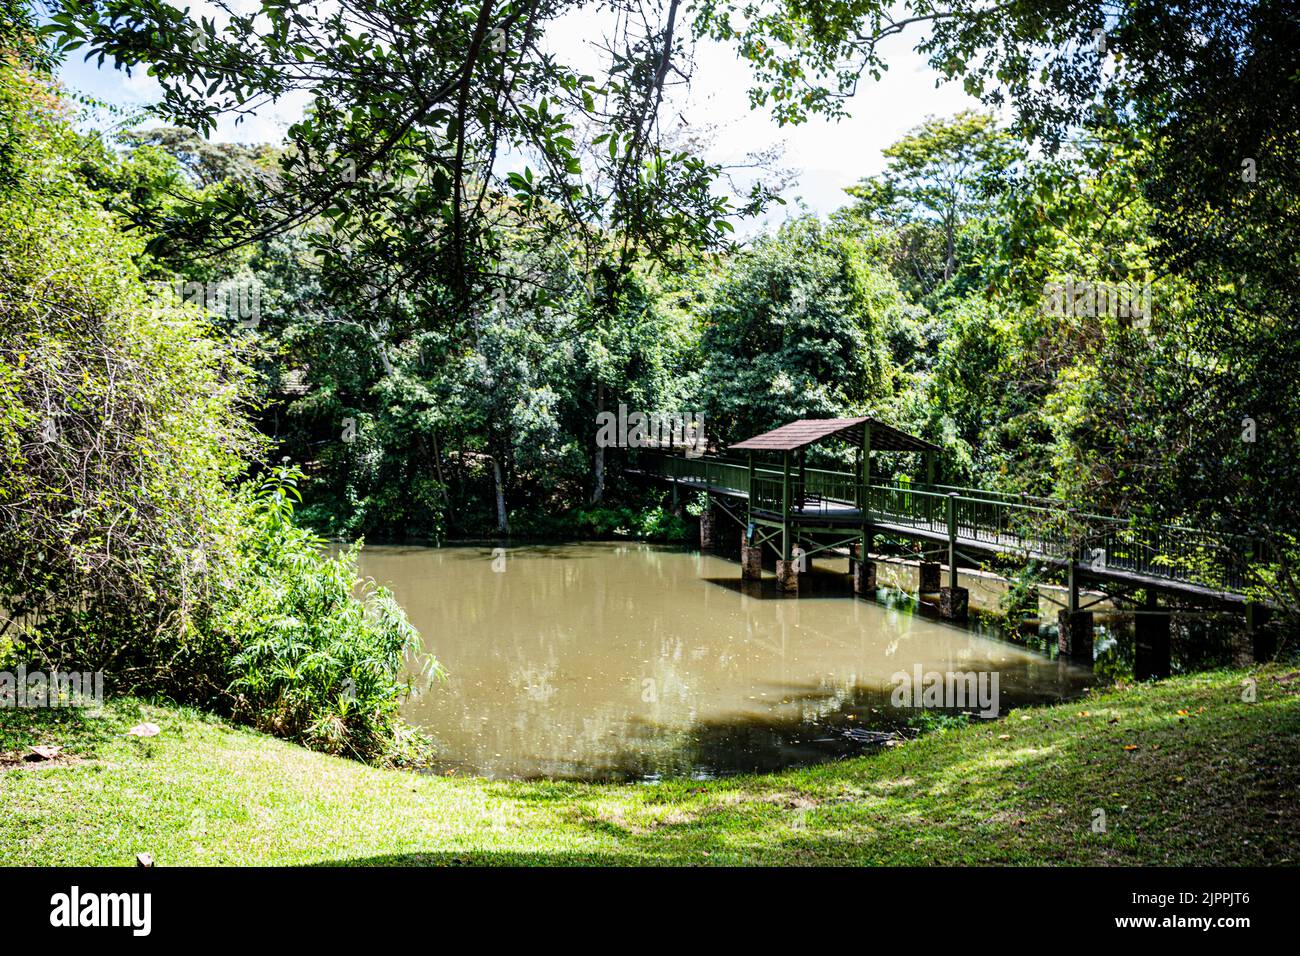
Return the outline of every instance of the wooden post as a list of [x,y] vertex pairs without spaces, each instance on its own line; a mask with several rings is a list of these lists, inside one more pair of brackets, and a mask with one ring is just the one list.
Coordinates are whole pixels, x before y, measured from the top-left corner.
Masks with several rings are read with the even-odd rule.
[[782,483],[782,558],[777,563],[776,568],[777,586],[779,590],[787,592],[798,591],[798,574],[792,559],[791,512],[790,452],[786,450],[783,454]]
[[1067,573],[1068,588],[1067,607],[1058,611],[1058,649],[1061,656],[1077,664],[1091,667],[1093,663],[1093,612],[1080,610],[1078,566],[1082,548],[1076,545],[1071,552]]
[[1265,627],[1269,613],[1268,609],[1249,601],[1246,605],[1246,632],[1249,636],[1251,656],[1256,664],[1271,661],[1277,652],[1275,635]]
[[791,552],[790,525],[791,496],[790,473],[790,451],[783,451],[782,483],[782,559],[790,560]]
[[863,471],[864,503],[869,505],[870,499],[871,471],[871,453],[872,449],[871,430],[871,422],[863,422],[863,443],[862,447],[863,459]]
[[928,525],[932,525],[935,487],[935,454],[932,450],[926,453],[927,467],[927,485],[924,500],[925,519]]
[[854,503],[856,508],[860,511],[864,508],[864,493],[862,475],[862,453],[860,448],[855,451],[855,458],[853,471],[854,477]]
[[1077,549],[1072,552],[1068,565],[1067,578],[1068,587],[1067,606],[1066,610],[1071,614],[1079,612],[1079,584],[1076,569],[1079,556]]
[[948,564],[949,568],[949,588],[958,588],[957,561],[957,551],[956,547],[957,535],[957,494],[954,492],[949,495],[947,501]]
[[752,450],[747,453],[748,460],[747,481],[747,513],[748,523],[752,525],[755,492],[754,487],[755,472],[754,457]]
[[807,491],[806,480],[806,448],[798,450],[798,479],[797,492],[798,504],[796,510],[802,511],[803,502],[806,496]]

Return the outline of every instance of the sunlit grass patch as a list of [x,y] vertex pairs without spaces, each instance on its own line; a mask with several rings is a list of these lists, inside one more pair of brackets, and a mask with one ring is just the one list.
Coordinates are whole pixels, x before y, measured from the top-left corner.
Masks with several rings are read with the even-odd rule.
[[[151,852],[160,865],[352,863],[435,865],[560,863],[650,864],[1257,863],[1295,862],[1300,780],[1300,682],[1273,668],[1252,671],[1259,693],[1254,703],[1241,699],[1242,671],[1181,678],[1052,707],[1017,711],[1005,720],[941,732],[865,757],[770,775],[625,785],[446,777],[375,768],[309,751],[190,710],[116,699],[98,716],[54,719],[11,712],[0,717],[0,750],[12,751],[36,741],[60,742],[79,762],[0,769],[0,845],[4,863],[130,864],[137,852]],[[159,725],[159,735],[144,741],[125,732],[144,719]],[[1097,809],[1105,812],[1105,833],[1093,830]]]

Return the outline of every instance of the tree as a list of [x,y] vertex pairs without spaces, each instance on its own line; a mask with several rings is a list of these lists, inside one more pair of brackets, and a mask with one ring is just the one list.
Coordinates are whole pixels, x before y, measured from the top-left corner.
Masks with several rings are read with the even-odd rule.
[[736,441],[797,418],[857,414],[882,407],[892,394],[892,371],[885,346],[886,330],[905,307],[893,279],[871,262],[867,247],[857,238],[825,227],[813,219],[800,219],[786,225],[726,260],[718,274],[705,277],[710,289],[702,305],[705,325],[699,346],[703,357],[699,398],[715,436],[727,442]]
[[[531,228],[540,249],[561,240],[595,263],[614,236],[623,268],[640,255],[669,260],[684,250],[725,242],[735,208],[713,188],[720,170],[685,150],[662,148],[658,118],[666,84],[687,75],[686,35],[678,28],[679,0],[658,5],[620,4],[608,45],[609,68],[599,80],[561,62],[545,44],[545,32],[582,4],[577,0],[375,0],[290,4],[267,0],[251,11],[198,22],[162,0],[61,0],[49,28],[63,52],[84,51],[128,69],[146,66],[165,91],[159,114],[179,125],[210,134],[219,116],[244,116],[266,102],[303,92],[312,100],[306,116],[292,126],[274,177],[238,184],[181,216],[170,231],[187,231],[212,254],[269,238],[323,217],[331,227],[312,234],[323,260],[340,262],[326,277],[346,288],[379,273],[388,277],[379,294],[415,294],[433,279],[449,292],[420,313],[424,324],[447,326],[464,318],[471,303],[491,296],[503,280],[494,270],[502,214]],[[757,185],[742,208],[756,210],[768,197]],[[514,169],[499,169],[508,155]]]
[[1006,131],[999,129],[992,115],[966,111],[947,119],[931,118],[882,151],[888,161],[884,172],[845,190],[858,201],[848,214],[885,222],[900,233],[902,271],[923,296],[950,280],[957,270],[956,237],[963,224],[989,208],[991,195],[1019,157]]
[[248,371],[234,342],[217,334],[202,312],[169,294],[154,294],[134,265],[143,243],[127,236],[78,176],[79,141],[61,115],[61,105],[49,82],[7,59],[0,62],[0,107],[9,162],[0,189],[0,541],[2,633],[18,622],[22,649],[37,659],[107,671],[118,688],[163,678],[190,687],[196,696],[219,690],[220,672],[210,667],[223,653],[202,627],[214,595],[230,586],[239,510],[228,489],[261,445],[247,419]]

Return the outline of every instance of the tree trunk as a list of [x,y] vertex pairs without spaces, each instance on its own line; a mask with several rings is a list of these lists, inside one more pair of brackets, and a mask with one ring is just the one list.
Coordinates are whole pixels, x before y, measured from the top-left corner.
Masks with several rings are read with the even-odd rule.
[[[591,498],[591,505],[601,504],[605,487],[605,449],[598,441],[595,449],[594,470],[594,483]],[[597,411],[598,415],[605,410],[604,393],[604,383],[597,383]]]
[[447,517],[450,517],[452,508],[449,493],[449,489],[442,463],[441,448],[436,428],[432,433],[433,449],[433,456],[437,477],[441,486],[444,505],[447,510]]
[[946,254],[944,272],[944,281],[947,282],[952,276],[955,271],[955,216],[949,216],[946,222]]
[[493,469],[498,527],[498,533],[509,534],[509,528],[506,507],[503,473],[498,456],[491,457]]

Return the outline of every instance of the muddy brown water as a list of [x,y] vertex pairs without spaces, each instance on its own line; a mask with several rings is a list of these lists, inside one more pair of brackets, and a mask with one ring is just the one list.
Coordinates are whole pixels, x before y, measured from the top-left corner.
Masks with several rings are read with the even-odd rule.
[[[759,587],[741,587],[738,564],[722,557],[644,544],[582,543],[512,547],[367,547],[360,571],[391,587],[449,676],[405,704],[404,715],[434,738],[446,769],[498,778],[642,780],[671,776],[707,777],[821,763],[878,748],[881,734],[913,728],[919,709],[896,705],[897,674],[973,673],[998,677],[998,710],[1076,696],[1091,682],[1089,673],[975,627],[940,621],[886,589],[873,601],[854,598],[845,560],[816,561],[797,598],[777,594],[769,576]],[[973,581],[972,604],[988,603],[992,588]],[[894,567],[880,576],[906,586],[911,569]],[[952,715],[959,707],[922,708]]]

